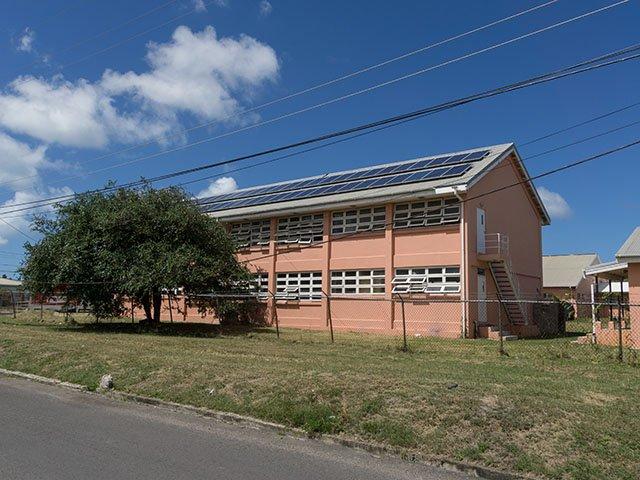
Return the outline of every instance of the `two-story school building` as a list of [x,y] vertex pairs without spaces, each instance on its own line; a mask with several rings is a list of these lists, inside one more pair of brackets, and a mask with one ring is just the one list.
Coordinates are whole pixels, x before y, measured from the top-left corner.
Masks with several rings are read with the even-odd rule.
[[[223,222],[238,244],[238,258],[250,265],[263,292],[270,293],[269,321],[277,316],[280,325],[304,328],[326,328],[330,315],[336,325],[347,325],[353,329],[384,332],[398,328],[399,302],[388,301],[400,296],[413,333],[449,337],[485,336],[497,322],[496,311],[481,300],[491,298],[513,299],[539,297],[542,289],[541,227],[550,223],[549,217],[513,144],[505,144],[373,166],[248,188],[200,200],[201,209]],[[501,322],[517,335],[536,335],[536,323],[526,305],[506,303],[501,311]]]

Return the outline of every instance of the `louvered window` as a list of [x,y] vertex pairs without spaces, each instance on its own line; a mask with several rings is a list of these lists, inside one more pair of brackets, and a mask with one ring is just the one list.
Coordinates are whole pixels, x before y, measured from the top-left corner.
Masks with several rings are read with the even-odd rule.
[[377,230],[383,230],[385,227],[386,217],[384,205],[379,207],[372,207],[343,211],[332,213],[332,224],[331,233],[335,235],[364,231]]
[[309,244],[313,242],[318,242],[323,240],[324,221],[322,213],[313,215],[306,215],[283,218],[278,219],[278,223],[276,239],[279,244]]
[[392,282],[393,286],[392,293],[424,293],[437,294],[456,293],[460,292],[460,271],[459,267],[447,266],[449,267],[428,267],[396,269],[395,275]]
[[335,271],[331,272],[331,294],[381,294],[385,293],[385,271],[381,269],[379,270],[357,270]]
[[455,198],[450,198],[446,199],[436,199],[423,202],[419,202],[400,204],[395,205],[394,210],[394,228],[402,228],[443,225],[459,223],[461,212],[460,202]]

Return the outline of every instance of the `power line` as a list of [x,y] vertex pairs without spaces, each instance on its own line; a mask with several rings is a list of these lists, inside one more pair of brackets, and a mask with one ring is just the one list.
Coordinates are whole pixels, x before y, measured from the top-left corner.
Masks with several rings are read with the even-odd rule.
[[[640,144],[640,139],[614,148],[550,170],[534,176],[530,176],[528,179],[505,185],[471,197],[467,197],[460,200],[461,204],[521,185],[530,183],[531,185],[534,180],[552,175],[608,156],[633,147]],[[298,250],[314,247],[330,242],[333,239],[327,239],[299,246]],[[273,257],[278,255],[278,253],[273,254],[268,254],[240,262],[250,264],[255,261]],[[356,231],[341,235],[339,239],[349,238],[361,234],[368,234],[372,232],[368,231]],[[392,220],[384,223],[384,227],[392,226],[395,221]]]
[[[59,71],[83,62],[88,59],[109,51],[133,40],[159,29],[196,12],[199,8],[195,7],[187,12],[172,18],[171,19],[160,24],[130,36],[124,39],[99,50],[93,52],[72,62],[59,66]],[[29,77],[19,81],[11,83],[14,88],[21,85],[28,83],[36,79],[34,77]],[[209,6],[217,0],[212,0],[204,5]]]
[[0,221],[15,231],[19,233],[28,239],[32,241],[35,241],[35,239],[21,230],[16,227],[2,218],[0,218]]
[[[74,43],[64,48],[54,52],[49,52],[48,55],[59,54],[63,53],[102,37],[112,32],[120,29],[128,25],[144,18],[176,2],[178,0],[170,0],[124,22],[109,28],[89,37]],[[36,60],[12,70],[13,71],[26,69],[40,62],[37,58]]]
[[640,102],[635,102],[616,109],[589,119],[555,131],[549,133],[520,144],[520,148],[521,147],[527,146],[571,130],[594,122],[638,106],[640,105]]
[[416,119],[480,100],[536,85],[541,84],[593,70],[636,59],[640,54],[633,54],[640,49],[640,43],[584,61],[555,71],[458,99],[399,115],[342,130],[337,131],[278,147],[272,148],[255,153],[245,155],[222,161],[207,164],[121,185],[86,191],[79,194],[64,195],[33,201],[14,204],[10,206],[1,208],[12,208],[17,206],[38,205],[25,208],[9,210],[3,213],[12,213],[41,207],[78,196],[102,192],[160,181],[187,174],[194,173],[216,167],[271,154],[332,139],[389,124],[396,124],[406,119]]
[[[619,5],[629,0],[624,0],[553,25],[487,48],[414,72],[410,74],[357,91],[264,121],[260,122],[184,145],[153,154],[147,155],[131,160],[78,175],[65,177],[54,182],[58,183],[71,179],[80,178],[90,175],[168,154],[266,125],[303,113],[351,98],[411,77],[416,75],[420,75],[455,62],[460,61],[485,52],[543,32],[551,28],[555,28],[571,21],[575,21]],[[206,122],[177,132],[168,136],[170,138],[180,135],[249,113],[255,112],[262,109],[336,83],[411,56],[450,42],[531,12],[548,6],[559,1],[554,0],[520,12],[463,33],[392,58],[336,78],[267,102],[252,108],[247,109],[228,115],[222,119]],[[89,159],[82,163],[87,163],[105,159],[121,153],[125,153],[164,140],[166,136],[157,136],[150,140]],[[38,174],[31,175],[1,182],[0,185],[18,182],[36,177]]]
[[536,154],[527,156],[528,161],[529,160],[555,152],[573,146],[586,142],[593,139],[602,137],[631,127],[640,124],[640,120],[638,120],[615,128],[574,141],[570,143],[559,146]]
[[[357,138],[374,132],[363,132],[357,134],[295,152],[280,156],[256,163],[233,169],[220,173],[205,176],[172,185],[174,187],[182,187],[188,185],[223,176],[272,163],[330,146]],[[612,129],[575,141],[558,146],[553,149],[527,156],[522,160],[526,162],[539,157],[597,138],[625,129],[640,123],[640,121],[636,121],[631,123]],[[397,124],[393,124],[377,128],[375,132],[395,126]],[[21,218],[24,216],[19,214],[14,216],[3,216],[3,218]],[[191,196],[196,200],[198,198]],[[410,121],[406,119],[404,122]],[[52,214],[55,212],[47,212]]]
[[343,95],[334,98],[323,102],[240,128],[232,131],[206,138],[170,149],[140,157],[117,164],[97,169],[77,175],[65,177],[49,183],[51,184],[60,183],[72,179],[84,177],[116,168],[130,165],[134,163],[190,148],[222,138],[277,122],[304,113],[352,98],[414,77],[493,50],[565,25],[572,22],[582,19],[621,5],[628,2],[628,0],[621,0],[611,4],[545,27],[512,38],[446,61],[392,79],[381,83]]

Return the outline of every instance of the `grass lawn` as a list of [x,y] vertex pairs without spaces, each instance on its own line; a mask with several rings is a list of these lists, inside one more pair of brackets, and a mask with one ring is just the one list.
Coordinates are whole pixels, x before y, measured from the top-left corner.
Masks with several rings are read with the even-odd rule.
[[[95,388],[102,373],[112,373],[117,389],[210,408],[240,413],[303,428],[314,433],[332,432],[385,443],[407,452],[417,452],[429,458],[450,458],[538,476],[579,479],[640,479],[640,372],[634,355],[626,351],[628,362],[617,364],[614,349],[569,343],[572,338],[507,342],[508,356],[499,357],[495,341],[410,338],[410,352],[400,352],[398,338],[336,333],[336,344],[329,344],[327,333],[284,330],[279,340],[272,330],[221,330],[216,326],[164,325],[159,331],[142,332],[139,326],[125,323],[65,324],[63,317],[46,314],[43,323],[25,313],[16,320],[6,316],[0,318],[0,367],[55,377]],[[586,327],[577,322],[575,332]]]

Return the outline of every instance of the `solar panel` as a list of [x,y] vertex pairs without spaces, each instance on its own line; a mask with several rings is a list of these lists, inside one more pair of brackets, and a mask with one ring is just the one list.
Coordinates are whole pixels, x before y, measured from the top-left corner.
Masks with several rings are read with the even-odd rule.
[[[418,171],[424,171],[429,172],[443,166],[451,166],[457,164],[466,165],[470,162],[479,161],[488,154],[490,150],[483,150],[462,154],[448,155],[432,158],[382,167],[378,167],[347,173],[328,174],[318,178],[303,180],[297,180],[269,186],[238,191],[206,198],[199,201],[200,205],[207,205],[224,201],[229,201],[251,197],[258,197],[262,198],[266,195],[282,192],[295,191],[325,185],[339,184],[346,187],[330,191],[350,191],[354,188],[350,183],[356,180],[375,178],[372,182],[367,184],[369,188],[393,184],[389,177],[382,177],[387,175]],[[439,178],[434,174],[429,174],[421,179],[429,178]],[[281,201],[281,196],[275,201]],[[298,196],[292,197],[287,198],[299,198]]]
[[248,206],[280,202],[294,199],[311,198],[324,195],[328,193],[340,193],[364,190],[376,187],[415,183],[427,179],[456,177],[464,174],[472,168],[472,164],[460,164],[452,166],[447,166],[415,172],[411,172],[364,180],[356,180],[340,184],[315,187],[291,192],[275,193],[213,203],[206,205],[205,210],[210,212]]

